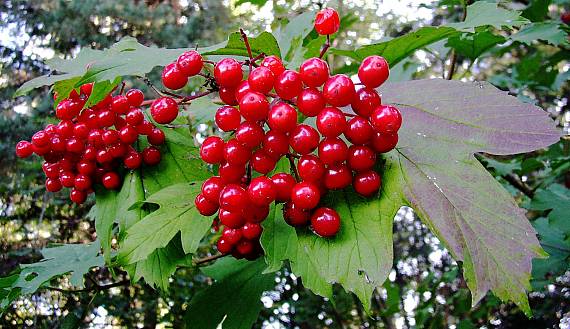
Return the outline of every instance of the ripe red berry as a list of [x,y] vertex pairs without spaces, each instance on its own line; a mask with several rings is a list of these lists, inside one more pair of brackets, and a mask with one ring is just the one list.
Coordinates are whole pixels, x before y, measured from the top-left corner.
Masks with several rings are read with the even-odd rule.
[[147,139],[150,144],[155,146],[162,145],[165,141],[166,136],[162,130],[158,128],[153,128],[155,129],[152,129],[151,133],[147,135]]
[[382,133],[386,134],[390,134],[397,133],[401,126],[402,122],[402,118],[400,113],[398,109],[392,106],[386,105],[381,105],[374,110],[371,115],[370,120],[371,124],[376,131]]
[[237,87],[235,89],[235,97],[239,104],[239,101],[249,92],[254,91],[256,90],[252,90],[247,80],[243,80],[245,81],[241,81]]
[[377,92],[373,89],[367,88],[362,88],[357,91],[353,100],[351,106],[355,113],[364,117],[369,117],[373,110],[377,107],[381,105],[381,98]]
[[376,154],[373,149],[368,146],[361,146],[353,145],[349,148],[347,162],[350,168],[355,171],[366,171],[372,169],[376,163]]
[[88,83],[80,86],[80,93],[83,95],[89,96],[91,94],[93,87],[93,83]]
[[360,66],[358,70],[358,76],[360,80],[366,87],[371,88],[376,88],[383,84],[387,80],[389,76],[389,66],[386,60],[380,56],[374,55],[368,57],[364,59]]
[[323,237],[331,237],[336,235],[340,229],[340,217],[338,213],[333,209],[325,207],[322,207],[314,211],[311,217],[311,225],[315,233]]
[[301,209],[311,209],[316,207],[319,203],[321,194],[318,186],[313,183],[307,182],[300,182],[295,185],[292,189],[291,194],[291,201]]
[[101,146],[103,143],[102,135],[102,131],[98,129],[94,130],[91,130],[88,135],[87,140],[87,141],[90,145],[97,146]]
[[142,153],[143,161],[146,165],[151,165],[149,166],[155,165],[159,163],[161,159],[161,153],[156,147],[150,146],[146,148],[145,148]]
[[71,121],[67,120],[66,120],[59,122],[58,125],[57,124],[56,129],[59,135],[65,138],[71,137],[74,133],[73,131],[74,129],[74,125]]
[[232,212],[222,208],[222,209],[219,210],[218,215],[221,224],[229,228],[237,229],[243,226],[246,222],[244,217],[241,212]]
[[80,122],[74,126],[73,130],[74,136],[81,139],[85,139],[88,138],[89,134],[92,130],[88,127],[86,123]]
[[84,192],[76,189],[72,189],[70,193],[70,200],[75,203],[77,204],[81,204],[85,202],[87,197],[87,193]]
[[269,213],[269,205],[258,205],[251,203],[249,203],[246,207],[244,211],[244,216],[246,217],[246,221],[249,223],[259,223],[265,220],[267,217]]
[[233,245],[235,245],[241,240],[243,235],[241,230],[240,227],[233,228],[227,227],[225,227],[222,232],[222,234],[221,238],[225,240],[229,243]]
[[314,27],[318,34],[323,35],[328,35],[336,33],[340,27],[340,19],[338,13],[335,9],[329,8],[324,8],[317,13],[315,19]]
[[83,154],[83,159],[88,161],[92,161],[96,160],[97,149],[93,146],[87,146],[84,151]]
[[134,126],[138,126],[140,124],[144,121],[144,116],[143,112],[139,109],[138,108],[134,108],[127,113],[125,117],[126,122],[130,125]]
[[33,150],[32,145],[30,142],[26,141],[19,141],[16,146],[16,155],[20,158],[26,158],[32,155],[33,154]]
[[217,246],[218,251],[223,254],[229,254],[232,250],[234,245],[232,244],[231,244],[223,238],[220,238],[217,242],[216,246]]
[[144,121],[140,124],[136,126],[136,128],[139,134],[142,135],[149,135],[155,127],[151,122],[144,120],[142,120]]
[[220,86],[229,87],[235,87],[242,81],[243,75],[241,64],[236,60],[232,58],[225,58],[216,63],[214,70],[214,77],[216,81]]
[[179,110],[178,105],[175,100],[169,97],[162,97],[157,99],[153,102],[151,106],[150,111],[152,117],[157,123],[162,124],[166,124],[171,122],[177,118]]
[[179,56],[176,62],[176,66],[178,70],[188,77],[196,75],[202,70],[203,65],[203,61],[202,56],[197,52],[193,50],[185,52]]
[[398,142],[398,133],[390,134],[375,133],[372,139],[371,144],[374,150],[378,153],[385,153],[390,151],[395,148]]
[[218,94],[223,103],[224,103],[231,106],[238,105],[238,102],[236,96],[236,92],[235,88],[221,87],[218,93]]
[[238,213],[242,213],[248,203],[248,195],[246,191],[240,186],[236,184],[228,184],[221,190],[219,201],[220,207],[229,211]]
[[59,180],[60,179],[54,178],[47,178],[45,182],[45,186],[47,191],[52,192],[57,192],[61,190],[62,189],[62,185]]
[[242,178],[245,174],[245,166],[241,166],[231,165],[227,163],[225,163],[219,167],[219,174],[222,179],[224,183],[228,184],[231,183],[236,183],[240,182]]
[[226,132],[234,130],[238,128],[240,124],[241,120],[241,116],[239,111],[235,108],[231,106],[222,106],[216,111],[215,118],[215,122],[219,129]]
[[117,189],[119,188],[121,184],[120,177],[117,173],[113,172],[109,172],[102,176],[102,183],[105,188],[110,189]]
[[50,137],[45,131],[41,130],[40,130],[33,135],[31,141],[33,145],[41,147],[45,146],[49,146],[51,138]]
[[229,140],[224,146],[224,158],[226,162],[232,165],[245,165],[251,157],[251,150],[242,144],[234,138]]
[[138,131],[132,126],[128,125],[124,127],[119,131],[119,137],[121,141],[122,142],[128,145],[132,144],[137,141],[138,137]]
[[302,91],[303,87],[303,83],[300,76],[296,71],[290,70],[286,70],[278,76],[277,76],[274,87],[276,92],[279,97],[285,100],[291,100],[296,97]]
[[345,131],[347,124],[345,116],[343,112],[337,108],[333,107],[326,107],[317,115],[316,124],[317,128],[322,135],[326,137],[337,137]]
[[68,100],[62,100],[56,107],[56,117],[61,120],[70,120],[74,118],[75,117],[74,113],[71,112],[70,107],[70,101]]
[[352,181],[352,172],[348,166],[344,164],[338,164],[332,165],[326,170],[324,177],[324,184],[327,189],[332,190],[341,189],[346,187],[350,185]]
[[568,11],[563,13],[562,13],[560,17],[561,21],[565,24],[570,25],[570,11]]
[[96,157],[97,162],[102,164],[110,162],[113,160],[113,157],[109,151],[105,149],[102,149],[98,151]]
[[247,223],[242,227],[241,231],[244,238],[252,240],[257,239],[261,236],[262,230],[262,228],[260,224],[256,223]]
[[236,246],[236,251],[238,255],[238,257],[240,256],[244,256],[244,257],[249,255],[253,252],[255,248],[253,242],[252,242],[248,240],[241,240]]
[[204,181],[201,187],[201,194],[209,200],[217,204],[219,201],[219,196],[221,191],[225,185],[220,176],[213,176]]
[[121,95],[117,95],[112,98],[111,109],[114,112],[118,114],[123,114],[127,113],[130,107],[129,101],[128,100],[126,96]]
[[[111,145],[117,143],[119,140],[119,133],[115,130],[104,130],[103,134],[102,135],[102,139],[103,143],[107,145]],[[69,141],[73,139],[74,138],[72,138],[68,140],[68,144],[69,146]]]
[[218,210],[218,205],[212,202],[205,198],[202,194],[198,194],[195,199],[195,204],[196,208],[201,215],[206,216],[211,216],[215,214]]
[[130,106],[134,107],[138,107],[139,106],[143,103],[144,99],[144,95],[142,91],[138,89],[129,89],[131,90],[127,91],[125,95]]
[[348,155],[348,148],[345,142],[339,138],[325,138],[319,145],[318,149],[318,153],[319,157],[324,164],[330,165],[342,162],[346,160]]
[[239,125],[237,129],[234,137],[244,145],[252,149],[260,145],[263,139],[265,134],[263,130],[260,125],[255,122],[247,121]]
[[188,76],[183,73],[177,68],[176,63],[169,63],[164,69],[162,73],[162,82],[165,87],[171,89],[175,90],[183,88],[187,84],[188,80]]
[[68,152],[75,153],[82,153],[84,150],[84,143],[78,139],[76,138],[71,138],[67,140],[66,149]]
[[63,186],[69,188],[74,186],[75,180],[75,176],[70,172],[62,171],[59,176],[59,180]]
[[356,192],[366,197],[371,196],[379,191],[381,183],[381,179],[379,174],[372,170],[369,171],[361,172],[354,177],[353,185]]
[[[81,160],[77,165],[77,172],[81,174],[89,176],[95,173],[97,167],[95,162],[91,161]],[[47,172],[46,175],[47,177]]]
[[99,127],[109,127],[113,125],[114,125],[116,119],[116,115],[113,111],[105,110],[98,113],[97,118],[98,123]]
[[131,169],[131,170],[136,169],[140,167],[142,163],[142,157],[139,153],[135,152],[132,152],[125,157],[123,161],[126,168]]
[[307,225],[310,220],[311,214],[307,209],[303,209],[291,202],[285,204],[283,211],[283,215],[285,220],[289,225],[294,226],[303,226]]
[[262,206],[271,204],[275,200],[276,194],[275,187],[272,180],[264,176],[260,176],[252,179],[249,185],[247,190],[249,199],[253,204]]
[[299,73],[305,85],[309,87],[318,87],[324,84],[327,80],[329,76],[329,67],[327,63],[323,60],[319,58],[314,57],[307,60],[301,64],[300,68]]
[[290,105],[284,102],[279,102],[272,106],[268,114],[267,122],[270,128],[284,133],[288,133],[296,127],[297,123],[297,111]]
[[271,177],[275,188],[276,194],[275,200],[279,202],[285,202],[290,200],[291,196],[291,192],[293,187],[296,183],[295,179],[290,174],[284,173],[277,173]]
[[271,157],[264,152],[263,149],[260,149],[255,151],[251,157],[250,162],[253,170],[262,174],[266,174],[270,172],[274,169],[276,164],[276,160]]
[[316,156],[311,154],[307,154],[300,157],[298,161],[297,167],[299,176],[303,181],[316,182],[320,181],[325,173],[325,166],[321,160]]
[[75,177],[75,180],[74,185],[75,189],[82,191],[88,190],[92,186],[92,182],[89,176],[81,174],[80,174]]
[[200,150],[200,155],[203,161],[210,164],[219,164],[225,161],[224,157],[224,153],[225,143],[220,137],[216,136],[210,136],[205,139],[202,144]]
[[275,77],[279,76],[279,75],[285,71],[285,68],[282,62],[277,56],[272,55],[264,58],[261,63],[261,66],[269,68]]
[[66,148],[66,141],[58,136],[59,135],[56,135],[51,138],[50,143],[51,150],[55,152],[59,152],[60,153],[65,152]]
[[305,124],[301,124],[296,126],[294,130],[290,134],[289,141],[290,145],[294,151],[302,155],[310,153],[314,151],[318,147],[320,136],[316,130],[310,126]]
[[326,101],[333,106],[340,107],[349,105],[353,100],[355,96],[355,88],[354,84],[351,79],[347,76],[343,74],[338,74],[333,76],[328,79],[323,87],[323,95]]
[[368,120],[359,116],[357,116],[348,121],[347,129],[344,132],[345,137],[352,143],[358,145],[367,144],[372,138],[375,133],[373,129]]
[[324,109],[326,102],[321,92],[314,88],[306,88],[301,91],[296,100],[296,104],[299,110],[303,114],[308,117],[314,117]]
[[122,143],[118,143],[109,147],[108,151],[112,156],[114,158],[123,158],[124,156],[127,152],[127,144]]
[[288,137],[284,134],[273,130],[270,130],[265,136],[263,143],[263,149],[266,153],[268,155],[273,158],[277,160],[289,152],[289,141]]
[[264,95],[260,93],[251,91],[245,94],[239,101],[239,109],[242,116],[247,120],[254,121],[266,120],[269,110],[269,103]]
[[272,90],[275,78],[273,72],[268,68],[264,66],[259,66],[261,67],[254,68],[251,72],[248,78],[248,82],[251,89],[258,92],[265,94]]

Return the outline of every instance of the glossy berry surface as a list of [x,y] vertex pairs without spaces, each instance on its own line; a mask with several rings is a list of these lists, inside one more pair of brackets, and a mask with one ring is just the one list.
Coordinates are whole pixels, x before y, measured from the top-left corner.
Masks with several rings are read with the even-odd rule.
[[318,87],[324,84],[327,80],[329,76],[329,67],[327,63],[323,60],[315,57],[316,58],[311,58],[302,63],[299,70],[299,73],[304,84],[309,87]]
[[248,187],[247,193],[248,191],[249,200],[253,203],[257,205],[268,205],[275,200],[276,196],[276,192],[274,184],[272,180],[264,176],[260,176],[252,179]]
[[331,105],[338,107],[346,106],[350,104],[353,100],[356,93],[354,84],[351,79],[347,76],[343,74],[339,74],[333,76],[328,79],[323,87],[323,95],[326,101]]
[[353,184],[355,191],[363,196],[368,197],[378,192],[380,188],[381,184],[381,180],[380,175],[376,172],[371,170],[369,171],[361,172],[355,176]]
[[203,65],[203,61],[202,57],[197,51],[192,50],[186,52],[179,56],[176,62],[176,66],[179,71],[183,74],[188,77],[196,75],[202,70]]
[[326,107],[317,115],[316,124],[317,128],[321,134],[326,137],[336,137],[340,135],[345,131],[347,124],[346,119],[344,113],[340,109],[333,107]]
[[319,157],[311,154],[307,154],[302,156],[298,161],[297,168],[299,176],[303,181],[314,182],[320,181],[323,177],[326,171],[325,166]]
[[318,204],[320,200],[321,195],[318,186],[312,183],[308,182],[300,182],[295,185],[292,189],[291,194],[291,201],[297,206],[302,209],[310,209],[315,208]]
[[238,61],[232,58],[224,58],[218,62],[215,66],[214,71],[214,76],[216,81],[220,86],[227,87],[236,87],[241,81],[243,77],[243,73],[241,65]]
[[291,202],[289,202],[283,207],[283,212],[284,218],[287,223],[292,226],[306,226],[309,222],[311,217],[311,213],[307,209],[303,209]]
[[210,216],[215,214],[218,210],[218,206],[214,203],[205,198],[202,194],[198,194],[195,199],[195,204],[196,208],[201,215],[206,216]]
[[211,136],[206,138],[202,144],[200,150],[200,155],[203,161],[210,164],[219,164],[225,161],[224,155],[225,143],[220,137],[215,136]]
[[282,62],[277,56],[271,55],[272,56],[268,56],[263,59],[260,65],[263,67],[265,67],[269,68],[276,78],[278,76],[285,71],[285,67]]
[[352,108],[355,113],[363,117],[369,117],[373,110],[377,107],[381,105],[381,98],[377,92],[373,89],[367,88],[360,88],[356,93],[351,105]]
[[240,99],[239,104],[239,109],[241,114],[246,120],[255,121],[266,120],[269,110],[269,103],[264,95],[258,92],[251,91],[247,93]]
[[299,94],[296,100],[296,104],[298,108],[301,113],[308,117],[313,117],[319,114],[326,106],[326,102],[321,92],[315,88],[306,88]]
[[291,100],[297,96],[301,91],[303,87],[303,83],[300,76],[296,71],[290,70],[284,70],[276,79],[274,88],[276,92],[279,97],[285,100]]
[[305,124],[301,124],[296,126],[289,136],[289,142],[292,149],[296,152],[301,155],[311,153],[318,147],[320,138],[318,132],[312,127]]
[[167,65],[164,69],[162,73],[162,84],[166,87],[170,89],[175,90],[183,88],[187,84],[188,80],[188,76],[181,72],[176,65],[176,63],[172,63]]
[[389,66],[387,62],[384,58],[380,56],[374,55],[375,56],[370,56],[364,59],[360,66],[358,70],[358,76],[360,80],[366,87],[371,88],[376,88],[383,84],[387,80],[389,76]]
[[314,27],[318,34],[323,35],[328,35],[336,33],[340,27],[340,20],[338,12],[334,9],[330,8],[324,8],[317,13],[315,19]]
[[373,127],[377,132],[386,134],[390,134],[397,133],[401,126],[402,122],[402,117],[398,109],[392,106],[386,105],[381,105],[374,110],[371,115],[370,120]]
[[318,150],[318,154],[322,162],[327,165],[330,165],[345,161],[348,155],[348,148],[345,142],[338,138],[327,138],[322,141],[319,145]]
[[289,174],[285,173],[277,173],[272,176],[271,179],[273,182],[276,193],[275,200],[281,202],[289,201],[291,198],[291,192],[293,187],[296,183],[295,178]]
[[164,97],[156,99],[151,105],[150,112],[152,117],[157,123],[162,124],[167,124],[172,122],[178,115],[179,110],[178,105],[175,100],[169,97]]
[[323,207],[316,210],[311,217],[311,225],[315,233],[323,237],[331,237],[337,234],[340,229],[340,216],[334,209]]
[[284,102],[280,102],[272,106],[268,114],[267,122],[270,128],[280,132],[287,133],[294,129],[297,125],[297,111],[292,106]]
[[264,66],[260,66],[252,70],[248,78],[248,82],[250,87],[253,91],[256,91],[264,94],[267,93],[273,89],[275,79],[275,75],[273,73],[269,68]]
[[368,120],[360,116],[356,116],[348,121],[347,127],[344,132],[345,137],[352,143],[356,145],[362,145],[370,142],[375,133],[374,129],[373,129]]

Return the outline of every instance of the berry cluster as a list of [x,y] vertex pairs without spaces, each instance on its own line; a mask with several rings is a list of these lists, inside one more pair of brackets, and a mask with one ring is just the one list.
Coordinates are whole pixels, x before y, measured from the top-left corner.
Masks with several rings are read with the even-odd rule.
[[[93,83],[80,86],[79,92],[73,90],[69,97],[62,100],[56,107],[56,117],[60,120],[56,125],[50,124],[32,136],[31,141],[19,141],[16,147],[17,157],[24,158],[36,154],[44,158],[42,167],[46,177],[45,185],[47,190],[53,192],[59,191],[64,187],[70,188],[70,199],[77,204],[83,203],[89,194],[93,192],[93,184],[99,183],[108,189],[119,189],[122,181],[118,173],[119,168],[123,166],[128,169],[136,169],[143,163],[147,165],[157,165],[161,159],[161,153],[155,146],[163,144],[165,140],[164,132],[146,119],[143,112],[139,107],[143,104],[144,96],[140,90],[132,89],[121,95],[108,95],[100,102],[89,108],[83,108],[92,91]],[[170,98],[159,98],[152,103],[151,112],[156,122],[163,123],[172,121],[178,113],[178,104]],[[139,135],[145,135],[150,145],[139,153],[132,145],[137,142]]]

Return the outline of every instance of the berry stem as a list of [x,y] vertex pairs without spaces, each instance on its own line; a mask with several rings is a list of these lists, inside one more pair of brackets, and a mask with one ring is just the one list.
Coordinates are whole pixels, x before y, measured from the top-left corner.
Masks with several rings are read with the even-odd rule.
[[[159,96],[162,97],[163,95],[161,91],[156,88],[148,78],[143,76],[139,76],[138,78],[140,79],[150,88]],[[143,105],[145,105],[145,102],[143,102]]]
[[292,154],[288,153],[286,156],[289,161],[291,171],[293,174],[297,182],[301,181],[300,180],[297,170],[294,160],[294,158]]
[[249,59],[248,63],[250,72],[252,71],[253,65],[253,57],[251,49],[248,38],[246,34],[243,29],[239,28],[241,29],[239,30],[245,45],[248,53]]
[[229,254],[217,254],[215,255],[209,256],[199,259],[193,261],[194,265],[196,266],[213,261],[226,256]]
[[122,95],[124,91],[125,87],[125,85],[126,85],[124,81],[121,83],[121,88],[119,94],[120,94]]
[[326,52],[330,47],[331,46],[330,39],[330,35],[327,35],[326,41],[320,53],[319,58],[321,58],[322,59]]
[[216,63],[216,62],[208,60],[203,60],[203,63],[212,64],[210,65],[215,65]]

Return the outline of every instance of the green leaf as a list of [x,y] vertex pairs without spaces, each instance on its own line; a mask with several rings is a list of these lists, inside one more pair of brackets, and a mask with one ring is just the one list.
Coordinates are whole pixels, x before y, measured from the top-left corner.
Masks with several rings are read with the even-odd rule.
[[521,163],[518,159],[513,159],[506,162],[500,161],[487,157],[485,157],[483,162],[486,162],[488,167],[494,168],[496,174],[502,176],[513,173],[513,172],[521,169]]
[[216,112],[220,105],[214,103],[214,99],[209,97],[203,97],[192,101],[192,102],[188,107],[187,113],[195,122],[200,123],[206,123],[214,121]]
[[[228,41],[227,41],[214,47],[216,49],[202,52],[205,55],[232,55],[248,57],[248,53],[243,40],[239,32],[235,32],[229,35]],[[247,37],[251,48],[252,54],[254,57],[262,53],[269,55],[273,55],[280,56],[281,53],[276,39],[271,33],[263,32],[256,37]]]
[[[117,77],[112,81],[107,80],[98,82],[94,82],[91,94],[90,95],[83,108],[88,108],[93,106],[101,101],[115,89],[121,81],[121,77]],[[81,85],[92,81],[80,81],[79,83],[75,83]],[[65,93],[68,94],[69,92]]]
[[552,184],[546,189],[542,189],[537,191],[534,198],[532,200],[530,206],[531,209],[540,210],[551,210],[548,215],[548,219],[551,225],[552,225],[562,232],[567,236],[570,236],[570,221],[568,217],[570,213],[570,190],[559,184]]
[[96,194],[96,204],[94,207],[95,227],[97,235],[102,247],[105,260],[108,264],[111,258],[111,245],[113,226],[116,220],[118,214],[117,211],[118,206],[117,199],[117,192],[113,190],[108,190],[102,187],[97,189]]
[[256,261],[238,260],[230,258],[219,259],[215,264],[201,269],[205,274],[213,277],[217,281],[205,289],[200,291],[190,300],[185,317],[188,328],[213,329],[219,328],[230,329],[241,329],[250,328],[257,318],[259,312],[263,306],[260,300],[261,295],[264,291],[274,288],[274,274],[261,274],[266,265],[261,259]]
[[477,1],[467,7],[467,13],[466,18],[463,22],[455,23],[448,23],[447,26],[452,27],[458,30],[468,32],[475,32],[475,28],[481,26],[492,26],[498,29],[505,27],[511,28],[515,26],[520,26],[529,22],[526,18],[522,17],[518,11],[512,11],[499,7],[497,3],[493,3],[481,1]]
[[[200,241],[210,228],[212,222],[211,218],[202,216],[195,208],[194,199],[200,192],[200,181],[191,183],[182,183],[166,187],[151,195],[144,203],[156,204],[160,207],[146,216],[128,229],[126,237],[119,251],[118,260],[120,264],[130,264],[147,258],[151,253],[157,249],[166,247],[173,238],[180,232],[182,244],[185,253],[194,253]],[[143,206],[139,204],[134,206]]]
[[567,34],[561,28],[559,23],[553,22],[546,22],[544,23],[535,23],[524,26],[521,30],[514,34],[509,37],[513,40],[524,43],[530,45],[532,41],[541,40],[545,41],[555,46],[559,45],[566,42]]
[[538,290],[546,290],[548,285],[557,277],[561,275],[570,268],[568,262],[568,258],[570,255],[570,242],[565,234],[554,224],[550,222],[545,218],[540,218],[532,222],[540,237],[541,244],[549,255],[548,259],[535,259],[533,262],[533,279],[532,283],[534,288]]
[[522,16],[534,22],[538,22],[543,21],[547,17],[548,11],[548,7],[552,1],[550,0],[531,0],[529,6],[523,11]]
[[17,298],[21,295],[21,288],[14,288],[13,285],[20,275],[14,274],[6,277],[0,277],[0,315],[2,315],[6,308]]
[[283,217],[282,205],[272,205],[268,217],[262,222],[263,230],[261,238],[261,243],[265,252],[265,259],[268,266],[265,272],[268,273],[278,271],[282,266],[282,262],[290,258],[290,255],[295,255],[297,252],[297,235],[294,228],[286,223]]
[[495,35],[488,31],[480,31],[482,32],[470,33],[462,33],[449,38],[446,46],[452,47],[459,54],[469,58],[469,59],[473,60],[496,45],[505,42],[505,37]]
[[122,241],[127,230],[133,225],[142,219],[146,214],[141,208],[130,209],[131,206],[136,203],[141,202],[145,199],[145,193],[140,173],[143,170],[138,170],[136,171],[131,171],[125,176],[121,190],[116,196],[117,212],[117,219],[119,226],[119,241]]
[[[287,25],[279,27],[274,33],[281,50],[281,57],[287,62],[291,68],[297,68],[302,60],[305,49],[302,48],[303,41],[313,29],[314,13],[310,11],[307,11],[291,19]],[[296,64],[290,62],[295,58]]]
[[514,301],[526,314],[530,314],[526,293],[529,288],[531,259],[546,256],[536,237],[536,233],[521,210],[509,194],[484,168],[473,155],[476,151],[499,155],[522,153],[545,147],[558,141],[561,136],[554,123],[545,112],[533,105],[522,103],[486,83],[462,83],[457,81],[435,80],[418,80],[405,83],[391,84],[382,89],[383,99],[388,103],[397,104],[402,113],[404,123],[400,131],[400,141],[396,150],[397,160],[400,164],[400,174],[407,199],[423,221],[448,248],[456,260],[463,262],[464,276],[471,291],[473,303],[477,303],[490,289],[501,299]]

